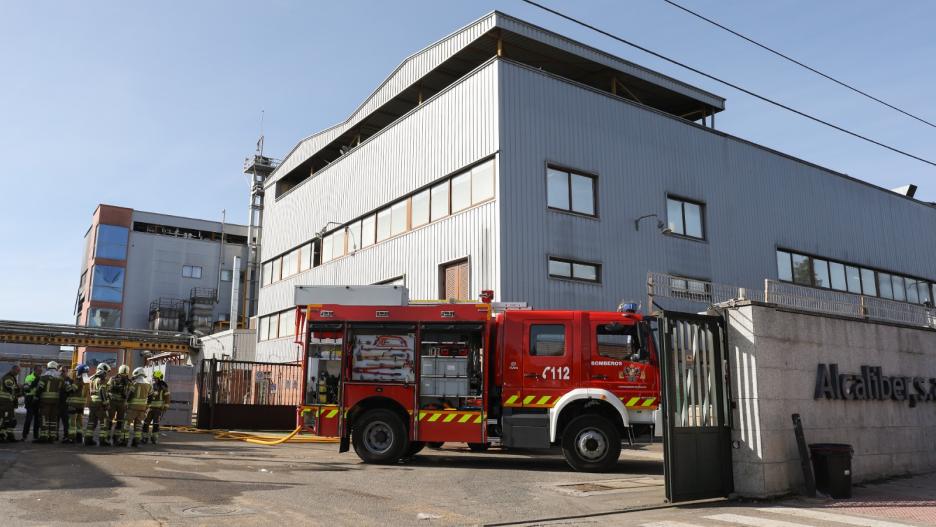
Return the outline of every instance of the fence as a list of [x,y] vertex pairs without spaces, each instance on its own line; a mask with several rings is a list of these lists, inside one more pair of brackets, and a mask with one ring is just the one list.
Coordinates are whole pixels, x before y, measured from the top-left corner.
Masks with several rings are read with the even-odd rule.
[[936,309],[927,306],[844,292],[803,286],[766,279],[763,290],[728,285],[652,272],[648,274],[648,295],[652,298],[670,298],[699,303],[709,306],[734,301],[753,300],[805,311],[936,329]]
[[199,382],[198,426],[204,428],[286,429],[294,427],[296,407],[302,402],[302,368],[300,364],[290,363],[268,363],[207,359],[201,362]]

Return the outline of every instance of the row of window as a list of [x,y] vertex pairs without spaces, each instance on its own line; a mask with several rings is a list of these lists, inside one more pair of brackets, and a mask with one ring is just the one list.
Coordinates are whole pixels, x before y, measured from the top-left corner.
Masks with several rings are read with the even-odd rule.
[[258,330],[258,339],[262,341],[270,340],[285,337],[295,336],[295,310],[288,310],[265,316],[259,317]]
[[[595,338],[594,343],[594,348],[599,356],[618,361],[644,361],[649,358],[645,350],[640,346],[637,334],[637,326],[614,323],[612,324],[597,324],[593,329]],[[530,329],[529,347],[528,352],[531,356],[559,357],[566,354],[566,324],[531,324]]]
[[494,163],[493,159],[447,178],[430,187],[401,199],[324,236],[321,241],[315,240],[263,264],[262,273],[262,285],[267,285],[345,255],[438,220],[494,198],[495,184]]
[[600,272],[601,268],[600,264],[585,262],[553,257],[548,257],[548,274],[550,277],[575,280],[589,282],[600,282]]
[[928,281],[908,276],[883,272],[855,265],[810,256],[789,251],[777,250],[777,260],[779,279],[801,285],[835,290],[918,304],[932,304],[932,300],[936,295],[936,285]]

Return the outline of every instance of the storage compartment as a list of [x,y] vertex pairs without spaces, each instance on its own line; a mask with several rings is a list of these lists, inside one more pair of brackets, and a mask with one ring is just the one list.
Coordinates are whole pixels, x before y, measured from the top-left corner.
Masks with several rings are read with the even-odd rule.
[[467,358],[458,358],[438,357],[436,365],[437,374],[446,377],[467,377]]
[[468,378],[425,377],[421,378],[421,390],[420,395],[424,397],[463,397],[468,395]]
[[505,447],[539,449],[549,448],[548,413],[523,414],[505,415],[503,419],[503,443]]

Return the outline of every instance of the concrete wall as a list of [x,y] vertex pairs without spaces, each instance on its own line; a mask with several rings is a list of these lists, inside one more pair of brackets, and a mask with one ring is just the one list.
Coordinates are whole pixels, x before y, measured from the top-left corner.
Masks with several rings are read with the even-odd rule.
[[770,306],[747,305],[729,310],[728,355],[731,366],[731,393],[738,406],[733,412],[733,440],[740,442],[740,448],[732,450],[736,492],[744,496],[763,497],[795,492],[803,486],[803,480],[791,417],[794,412],[802,416],[807,443],[848,443],[854,445],[853,482],[892,476],[936,470],[936,401],[922,401],[913,409],[907,401],[881,400],[838,400],[814,399],[817,363],[838,363],[840,373],[857,374],[863,365],[884,367],[884,375],[936,378],[936,331],[910,328],[780,310]]

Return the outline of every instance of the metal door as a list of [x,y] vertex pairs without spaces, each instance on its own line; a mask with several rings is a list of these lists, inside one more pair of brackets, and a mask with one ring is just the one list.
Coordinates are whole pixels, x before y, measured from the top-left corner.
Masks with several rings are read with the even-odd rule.
[[667,501],[675,502],[728,496],[733,489],[730,438],[730,413],[728,409],[727,382],[728,368],[725,350],[724,323],[722,317],[673,312],[664,312],[660,319],[661,366],[664,406],[665,480]]

